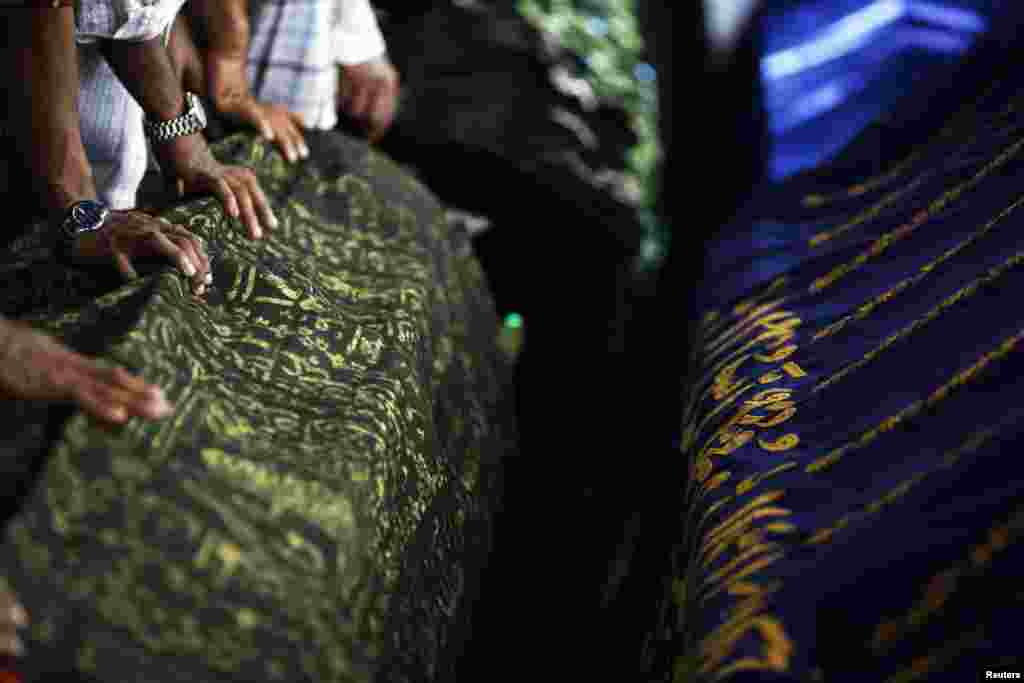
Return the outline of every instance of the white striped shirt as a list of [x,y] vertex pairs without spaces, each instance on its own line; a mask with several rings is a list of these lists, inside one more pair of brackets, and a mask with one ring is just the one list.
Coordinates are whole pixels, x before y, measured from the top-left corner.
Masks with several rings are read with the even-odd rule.
[[93,171],[99,198],[113,208],[122,209],[135,207],[138,188],[146,172],[149,158],[148,145],[143,126],[143,111],[115,74],[101,53],[98,39],[138,41],[150,40],[163,34],[166,42],[173,20],[186,0],[80,0],[76,9],[76,34],[80,79],[79,101],[82,141]]
[[386,47],[369,0],[250,0],[252,35],[249,51],[248,70],[252,92],[257,100],[281,105],[301,116],[309,128],[330,130],[338,123],[335,100],[338,86],[338,64],[358,64],[384,54]]

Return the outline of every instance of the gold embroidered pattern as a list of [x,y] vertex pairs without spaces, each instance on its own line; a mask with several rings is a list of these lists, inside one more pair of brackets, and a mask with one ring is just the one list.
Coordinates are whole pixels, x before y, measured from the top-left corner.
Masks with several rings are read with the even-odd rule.
[[[965,107],[957,113],[947,125],[942,128],[936,139],[914,150],[905,159],[894,165],[892,169],[832,194],[811,194],[803,198],[802,205],[809,208],[818,208],[841,199],[860,196],[886,183],[902,174],[907,168],[925,155],[930,149],[943,143],[945,139],[954,134],[958,128],[966,124],[972,125],[972,131],[964,144],[969,144],[977,138],[977,122],[969,118],[977,113],[977,105],[995,90],[997,83],[991,83],[983,94],[970,105]],[[1011,102],[1000,114],[1003,118],[1015,110],[1016,102]]]
[[[926,239],[930,231],[917,229],[966,201],[969,193],[1022,155],[1024,141],[1015,130],[1003,131],[1008,137],[981,162],[966,158],[947,176],[956,180],[941,185],[934,166],[910,171],[927,149],[919,148],[889,172],[849,187],[836,195],[805,196],[804,204],[822,206],[837,198],[879,191],[870,201],[844,213],[809,238],[809,248],[823,247],[865,226],[886,231],[834,268],[817,266],[807,289],[787,293],[787,275],[752,287],[735,305],[703,320],[699,390],[690,394],[683,451],[695,459],[687,489],[684,550],[678,555],[685,567],[686,606],[677,603],[679,620],[686,609],[717,625],[711,633],[685,633],[686,651],[674,661],[676,681],[727,679],[742,671],[785,671],[790,665],[794,649],[783,613],[772,613],[768,606],[776,585],[766,585],[773,567],[796,548],[805,554],[901,501],[936,472],[965,460],[966,455],[991,443],[1007,421],[972,434],[951,452],[935,451],[933,464],[879,493],[876,500],[859,500],[841,509],[825,528],[805,528],[793,511],[803,499],[802,484],[818,488],[817,475],[952,396],[961,387],[977,381],[1024,341],[1024,328],[939,379],[927,395],[831,447],[813,461],[799,455],[820,445],[788,430],[809,403],[841,397],[821,393],[881,357],[897,343],[919,338],[924,327],[1024,264],[1024,250],[961,286],[914,320],[841,367],[821,371],[828,358],[800,357],[805,320],[816,320],[821,311],[814,304],[835,285],[857,289],[849,275],[878,266],[882,276],[890,253],[910,248],[916,239]],[[1024,197],[1019,198],[985,223],[943,252],[881,293],[868,297],[844,290],[841,300],[828,303],[859,302],[813,334],[812,343],[851,331],[855,324],[901,303],[937,280],[942,266],[958,267],[976,245],[983,249],[1003,236]],[[957,589],[957,573],[937,574],[921,594],[920,605],[940,611]],[[909,680],[940,670],[947,654],[937,649],[913,662],[892,680]],[[997,528],[987,541],[970,548],[967,561],[979,566],[990,561],[1010,536]],[[888,229],[879,222],[884,214],[917,199],[924,189],[934,193],[929,204]],[[916,612],[901,625],[879,625],[888,638],[897,638],[906,624],[923,624],[924,612]],[[762,483],[781,485],[794,480],[788,504],[781,489],[758,495]],[[740,643],[757,653],[752,658],[739,655]],[[880,187],[907,174],[898,186]],[[959,641],[945,644],[958,652]]]
[[986,538],[970,548],[965,559],[956,565],[933,576],[922,592],[921,596],[904,616],[883,622],[877,626],[870,647],[877,654],[886,652],[900,639],[917,630],[932,616],[941,610],[949,598],[964,580],[981,576],[994,557],[1019,540],[1024,531],[1024,508],[1018,508],[1005,523],[994,527],[987,532]]
[[856,440],[835,449],[828,454],[810,463],[804,470],[810,473],[828,469],[849,453],[864,447],[876,440],[880,435],[895,428],[899,424],[920,414],[924,409],[932,407],[947,397],[951,392],[973,380],[990,365],[1008,355],[1024,337],[1024,329],[1003,341],[995,350],[985,353],[971,365],[956,374],[948,381],[932,392],[926,399],[915,401],[894,415],[884,420],[874,428],[866,431]]
[[[783,672],[787,670],[794,646],[780,621],[766,613],[767,598],[779,589],[777,585],[760,586],[748,581],[738,581],[728,588],[730,594],[741,599],[730,611],[728,619],[698,644],[698,672],[704,676],[714,671],[716,679],[725,677],[734,672],[753,670]],[[763,644],[761,656],[743,658],[722,666],[744,636],[755,633]]]
[[954,661],[964,652],[974,648],[985,639],[985,631],[983,626],[979,626],[950,641],[933,648],[928,654],[914,659],[911,663],[910,667],[886,679],[885,683],[910,683],[915,680],[919,680],[931,673],[945,671],[948,663]]
[[902,280],[885,292],[862,304],[853,312],[812,334],[812,342],[831,336],[843,330],[850,322],[864,319],[881,306],[894,300],[897,295],[905,292],[922,281],[938,267],[973,245],[998,225],[1024,202],[1024,196],[1022,196],[979,229],[959,243],[922,267],[918,273]]
[[861,521],[881,512],[885,507],[897,502],[906,496],[910,490],[936,472],[953,467],[965,455],[975,452],[997,435],[1002,427],[1012,424],[1024,414],[1018,411],[991,427],[974,432],[957,447],[948,453],[929,470],[923,470],[904,480],[889,490],[880,498],[864,506],[860,511],[847,513],[840,521],[829,527],[822,528],[806,541],[807,544],[820,544],[831,540],[838,531],[846,527],[852,521]]
[[[214,147],[218,158],[254,168],[282,224],[256,243],[212,199],[189,200],[163,215],[196,231],[216,256],[214,289],[201,301],[193,300],[176,271],[166,267],[101,297],[73,288],[69,315],[38,312],[38,326],[65,338],[92,332],[106,360],[137,369],[167,392],[175,414],[163,422],[132,421],[123,428],[104,428],[77,411],[54,434],[36,485],[9,526],[0,569],[33,617],[30,635],[90,679],[165,680],[168,661],[181,665],[175,680],[302,681],[421,680],[433,668],[449,668],[443,644],[466,617],[462,576],[488,520],[494,465],[508,439],[496,409],[507,368],[499,351],[489,346],[498,325],[480,268],[461,233],[451,232],[438,201],[399,167],[363,143],[334,134],[319,134],[333,162],[286,163],[270,143],[246,135],[230,138]],[[34,272],[35,263],[16,251],[2,266]],[[64,304],[69,296],[48,279],[40,281],[53,302]],[[13,279],[0,295],[11,298],[19,283]],[[106,330],[112,321],[127,328],[122,336]]]
[[927,208],[914,215],[911,220],[890,232],[883,235],[866,250],[850,261],[835,268],[827,274],[815,280],[809,287],[808,293],[819,292],[857,270],[870,260],[882,254],[894,243],[906,237],[931,217],[942,211],[952,202],[956,201],[965,192],[973,188],[985,178],[1019,153],[1024,144],[1023,138],[1012,145],[987,164],[967,181],[949,190],[940,197],[929,204]]
[[858,360],[846,366],[836,373],[820,382],[813,388],[811,393],[817,393],[838,382],[851,373],[869,363],[893,345],[909,336],[937,318],[943,313],[958,303],[969,298],[978,292],[984,286],[995,282],[1008,272],[1024,263],[1024,252],[1018,252],[1001,264],[991,269],[984,275],[977,278],[955,291],[921,317],[889,336],[877,347]]
[[811,248],[817,247],[842,235],[856,227],[877,217],[889,206],[899,201],[919,187],[928,175],[926,174],[921,177],[898,189],[886,195],[876,203],[866,209],[844,224],[834,229],[818,233],[810,238],[808,243]]

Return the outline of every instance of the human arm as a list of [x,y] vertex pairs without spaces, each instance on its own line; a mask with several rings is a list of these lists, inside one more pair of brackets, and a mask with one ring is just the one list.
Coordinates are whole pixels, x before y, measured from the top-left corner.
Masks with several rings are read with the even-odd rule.
[[[75,202],[97,199],[97,189],[82,140],[78,105],[79,73],[74,35],[74,17],[72,7],[36,8],[1,9],[9,58],[1,61],[5,82],[19,83],[18,97],[10,99],[8,108],[13,142],[35,184],[39,202],[52,224],[56,225]],[[78,236],[70,253],[75,262],[114,265],[126,276],[132,276],[131,259],[137,256],[159,255],[171,261],[192,278],[195,290],[204,286],[206,273],[200,244],[182,228],[169,227],[136,212],[113,211],[101,230]]]
[[176,16],[170,35],[169,43],[167,48],[176,76],[176,80],[181,83],[184,90],[195,93],[201,97],[209,97],[207,86],[204,61],[195,42],[194,37],[190,24],[183,11]]
[[94,417],[106,422],[121,423],[133,416],[154,419],[166,417],[172,409],[160,389],[118,367],[107,367],[68,348],[55,339],[22,323],[0,317],[0,395],[23,400],[72,402]]
[[6,42],[10,57],[5,62],[5,82],[21,84],[20,93],[9,101],[11,139],[33,178],[39,202],[46,213],[56,220],[76,201],[96,198],[97,194],[91,167],[82,142],[78,107],[79,73],[75,43],[73,9],[68,7],[56,9],[19,8],[2,10]]
[[387,56],[385,44],[369,0],[338,0],[341,4],[334,40],[336,46],[335,59],[339,66],[339,77],[337,107],[339,112],[347,116],[363,127],[370,142],[376,142],[387,132],[395,117],[400,89],[400,81],[397,71]]
[[[0,396],[17,400],[72,402],[95,419],[105,423],[120,424],[132,417],[147,419],[163,419],[170,415],[172,408],[160,388],[130,374],[122,368],[102,366],[94,360],[70,350],[55,339],[24,324],[0,316]],[[18,633],[29,625],[29,615],[0,576],[0,659],[25,655],[24,642]]]
[[[23,401],[71,402],[93,418],[105,423],[122,424],[132,417],[154,420],[166,418],[173,410],[160,388],[132,375],[120,367],[104,367],[95,360],[74,352],[52,337],[21,323],[0,316],[0,397]],[[0,576],[0,657],[19,657],[26,653],[19,632],[29,624],[28,614]]]
[[[258,240],[266,227],[274,227],[277,221],[254,173],[246,167],[221,164],[214,158],[201,132],[154,144],[154,152],[168,178],[173,179],[180,193],[211,193],[218,197],[231,217],[241,218],[251,237]],[[169,54],[160,37],[147,40],[112,40],[105,43],[108,60],[115,72],[151,120],[166,121],[181,115],[185,109],[185,96]]]
[[17,632],[28,625],[28,615],[13,593],[5,589],[4,583],[0,581],[0,656],[17,657],[24,653],[24,646]]
[[266,139],[276,142],[285,158],[292,162],[309,157],[309,151],[302,131],[304,122],[300,116],[281,105],[256,101],[251,91],[248,79],[247,64],[250,37],[249,0],[193,0],[189,6],[191,15],[204,33],[206,70],[205,74],[210,98],[218,112],[234,122],[252,126]]

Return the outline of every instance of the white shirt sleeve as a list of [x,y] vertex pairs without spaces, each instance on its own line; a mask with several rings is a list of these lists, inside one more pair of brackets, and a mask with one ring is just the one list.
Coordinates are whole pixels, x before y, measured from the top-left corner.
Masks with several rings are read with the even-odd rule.
[[337,0],[335,11],[333,33],[332,37],[335,43],[334,58],[337,63],[347,65],[358,64],[380,56],[386,52],[386,45],[369,0]]
[[76,41],[81,44],[93,43],[98,39],[107,39],[133,41],[148,41],[164,34],[186,0],[80,0],[76,9]]

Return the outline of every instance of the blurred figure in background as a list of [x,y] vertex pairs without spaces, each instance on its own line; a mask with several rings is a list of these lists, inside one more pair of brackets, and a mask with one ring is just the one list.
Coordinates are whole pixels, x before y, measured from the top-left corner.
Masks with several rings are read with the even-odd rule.
[[204,71],[209,96],[219,113],[234,124],[251,126],[277,145],[291,163],[310,156],[304,130],[333,130],[343,118],[357,125],[372,143],[384,135],[394,119],[399,95],[399,77],[386,54],[386,46],[368,0],[327,0],[270,3],[263,0],[194,0],[189,7],[203,51]]

